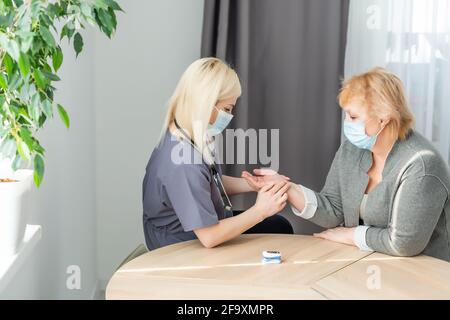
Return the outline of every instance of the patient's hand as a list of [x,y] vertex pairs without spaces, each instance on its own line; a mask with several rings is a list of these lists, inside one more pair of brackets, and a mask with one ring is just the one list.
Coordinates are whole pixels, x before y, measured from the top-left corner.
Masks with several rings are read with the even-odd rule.
[[320,233],[314,233],[313,236],[319,238],[321,238],[327,240],[345,244],[355,246],[354,237],[355,229],[357,228],[353,227],[349,228],[345,227],[335,227],[337,228],[332,228],[324,231]]
[[243,171],[241,177],[245,179],[249,185],[254,191],[258,191],[265,185],[273,183],[275,184],[279,182],[286,182],[290,180],[290,178],[286,176],[278,174],[276,171],[269,169],[253,169],[254,175],[246,171]]

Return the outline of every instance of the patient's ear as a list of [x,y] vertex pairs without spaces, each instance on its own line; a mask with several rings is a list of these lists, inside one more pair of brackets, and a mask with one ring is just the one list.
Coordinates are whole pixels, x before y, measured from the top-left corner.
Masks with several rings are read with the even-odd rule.
[[382,128],[383,126],[383,128],[387,126],[391,120],[392,119],[380,119],[380,124]]

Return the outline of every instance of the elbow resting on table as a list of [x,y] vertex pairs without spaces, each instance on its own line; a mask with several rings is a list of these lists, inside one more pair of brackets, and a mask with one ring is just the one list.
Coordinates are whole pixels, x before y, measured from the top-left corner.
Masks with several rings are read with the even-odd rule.
[[199,238],[201,239],[199,239],[203,246],[206,248],[210,249],[215,247],[219,244],[217,243],[216,243],[210,239],[209,238],[207,239],[202,238],[204,239]]
[[208,228],[205,228],[201,229],[195,230],[195,233],[197,237],[201,243],[204,247],[209,249],[215,247],[221,243],[213,231],[214,230],[206,229]]
[[339,215],[331,211],[320,211],[322,212],[317,211],[314,216],[310,219],[308,220],[319,226],[323,228],[330,229],[335,228],[342,225],[344,223],[344,219]]
[[400,243],[392,242],[391,243],[391,247],[393,248],[392,252],[389,252],[390,255],[401,257],[413,257],[418,255],[422,253],[425,248],[425,246],[420,245],[419,247],[416,242],[417,241],[412,240],[408,240],[410,241]]

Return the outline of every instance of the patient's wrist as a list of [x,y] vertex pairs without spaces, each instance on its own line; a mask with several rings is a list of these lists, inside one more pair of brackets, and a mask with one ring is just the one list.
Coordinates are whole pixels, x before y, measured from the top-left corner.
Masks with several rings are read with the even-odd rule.
[[287,191],[288,196],[288,200],[292,198],[297,192],[301,192],[300,187],[296,184],[293,182],[289,182],[289,189]]

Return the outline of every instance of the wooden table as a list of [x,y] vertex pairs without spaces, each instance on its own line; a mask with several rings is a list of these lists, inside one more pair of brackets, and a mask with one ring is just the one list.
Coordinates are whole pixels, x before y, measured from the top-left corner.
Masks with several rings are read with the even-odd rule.
[[[364,252],[354,247],[340,244],[308,236],[294,235],[243,235],[218,247],[211,249],[204,248],[198,240],[184,242],[158,249],[138,257],[124,265],[113,275],[106,289],[106,299],[367,299],[399,299],[432,298],[450,299],[450,263],[429,257],[401,258],[392,257],[376,253]],[[282,252],[283,260],[281,264],[265,265],[261,263],[261,254],[262,250],[278,250]]]
[[450,263],[442,260],[426,256],[420,256],[411,258],[393,257],[378,253],[374,253],[316,282],[312,287],[330,299],[446,299],[450,299]]

